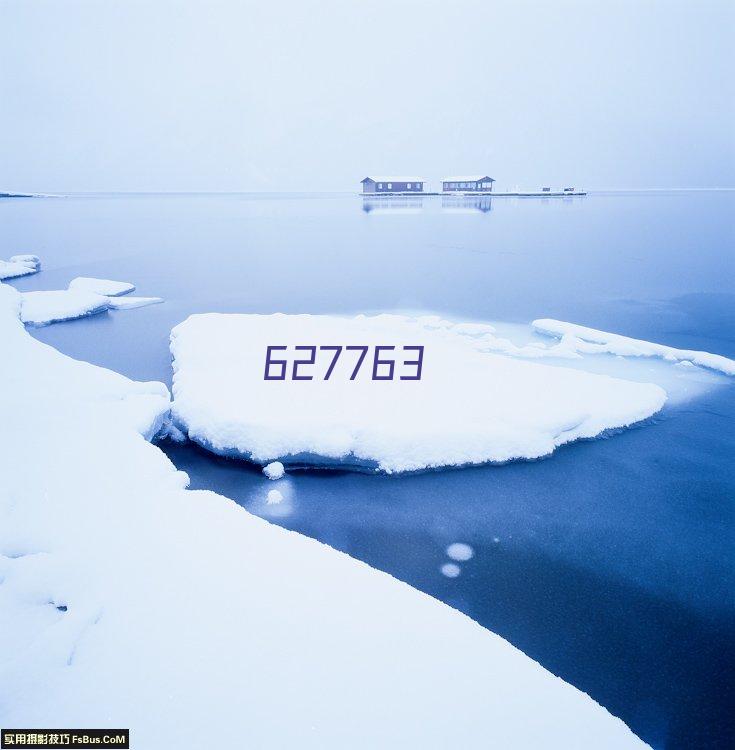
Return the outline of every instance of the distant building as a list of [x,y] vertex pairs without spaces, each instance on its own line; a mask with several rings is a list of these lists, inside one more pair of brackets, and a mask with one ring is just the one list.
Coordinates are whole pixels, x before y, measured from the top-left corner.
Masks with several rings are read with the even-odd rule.
[[367,194],[380,193],[418,193],[423,192],[425,181],[423,178],[414,176],[393,177],[387,176],[368,176],[361,181],[363,188],[363,193]]
[[460,176],[446,177],[442,178],[442,182],[443,192],[491,192],[495,180],[488,176],[479,176]]

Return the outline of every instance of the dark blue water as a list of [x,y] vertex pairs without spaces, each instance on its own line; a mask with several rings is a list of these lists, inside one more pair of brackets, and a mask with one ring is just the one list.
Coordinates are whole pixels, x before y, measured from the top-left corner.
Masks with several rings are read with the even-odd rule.
[[[369,476],[335,472],[294,472],[282,484],[283,504],[267,506],[264,494],[274,486],[248,465],[211,456],[193,446],[164,446],[176,465],[190,474],[193,486],[213,488],[270,520],[328,543],[460,609],[599,701],[657,749],[732,747],[735,700],[732,683],[735,660],[735,435],[735,391],[729,384],[712,388],[704,397],[666,409],[654,422],[605,439],[566,446],[548,460],[400,477]],[[165,305],[109,314],[35,330],[34,335],[70,354],[138,378],[170,381],[169,329],[192,312],[357,312],[423,307],[451,317],[527,322],[536,317],[555,317],[668,344],[735,356],[735,193],[597,195],[571,200],[444,201],[440,198],[366,203],[352,196],[137,196],[0,202],[0,257],[22,252],[37,252],[44,261],[43,273],[14,283],[20,289],[61,288],[79,274],[137,282],[140,294],[165,296]],[[474,546],[475,554],[456,579],[441,575],[447,545],[457,540]]]

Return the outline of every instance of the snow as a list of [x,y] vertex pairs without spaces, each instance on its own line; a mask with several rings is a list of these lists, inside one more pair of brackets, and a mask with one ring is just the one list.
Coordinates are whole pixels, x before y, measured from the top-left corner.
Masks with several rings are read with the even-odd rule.
[[463,543],[452,543],[447,547],[446,552],[447,556],[456,561],[469,561],[474,555],[474,550],[470,545]]
[[470,182],[491,181],[495,181],[485,175],[473,175],[471,176],[456,176],[442,177],[440,182]]
[[375,176],[371,175],[364,179],[370,179],[377,183],[426,183],[427,180],[418,176]]
[[[135,286],[131,283],[87,277],[76,277],[69,284],[67,290],[32,291],[21,293],[21,318],[24,323],[35,326],[40,326],[99,313],[110,309],[117,310],[134,308],[162,302],[160,297],[143,297],[123,296],[134,290]],[[0,279],[13,278],[39,272],[41,263],[37,256],[28,254],[12,256],[8,261],[0,261]]]
[[461,573],[461,569],[459,565],[452,563],[447,563],[441,566],[440,570],[443,575],[449,578],[454,578],[458,577]]
[[676,363],[686,362],[721,372],[727,375],[735,375],[735,361],[723,356],[700,351],[686,350],[649,342],[553,319],[539,319],[533,321],[532,325],[538,332],[562,339],[554,349],[558,356],[578,356],[583,353],[607,353],[629,357],[658,357]]
[[163,302],[160,297],[146,297],[124,296],[136,288],[131,283],[84,277],[77,277],[71,281],[66,290],[35,291],[21,293],[21,319],[28,325],[40,326],[99,313],[111,309],[115,310],[130,309]]
[[267,504],[272,505],[281,503],[283,500],[283,495],[280,491],[276,490],[270,490],[267,494]]
[[90,291],[59,290],[55,291],[43,291],[23,292],[22,297],[21,318],[24,323],[39,326],[89,315],[101,312],[109,308],[108,298]]
[[40,270],[41,264],[40,258],[36,255],[32,254],[19,254],[13,256],[9,258],[9,262],[14,263],[20,263],[32,266],[37,270]]
[[187,439],[183,432],[174,425],[169,416],[167,416],[157,434],[157,439],[162,440],[166,439],[172,441],[172,442],[181,444],[187,442]]
[[489,334],[494,334],[496,331],[495,327],[489,324],[471,323],[451,324],[455,333],[471,336],[483,336]]
[[69,289],[94,292],[98,294],[110,297],[115,297],[126,294],[135,290],[135,286],[131,283],[87,277],[77,277],[68,284]]
[[555,677],[502,639],[447,606],[324,545],[261,520],[213,492],[185,490],[188,480],[150,440],[165,422],[170,401],[161,383],[137,383],[115,373],[67,357],[28,335],[20,321],[21,294],[0,283],[0,414],[0,633],[0,724],[4,726],[130,726],[138,749],[218,747],[368,748],[390,746],[438,748],[487,742],[510,748],[639,748],[645,746],[625,726],[586,695]]
[[157,297],[125,296],[127,297],[108,297],[107,300],[109,308],[114,310],[129,309],[162,303],[164,299]]
[[40,270],[40,260],[37,256],[28,254],[14,255],[7,261],[0,260],[0,280],[20,277],[36,273]]
[[285,473],[285,468],[283,464],[279,461],[275,461],[268,464],[263,468],[263,472],[268,479],[275,480],[279,479],[283,477]]
[[[595,437],[608,430],[625,427],[650,417],[662,407],[667,396],[660,387],[502,355],[492,350],[508,346],[491,333],[461,327],[436,317],[380,316],[248,315],[204,314],[192,316],[172,330],[174,421],[193,441],[218,454],[241,457],[263,464],[278,460],[285,464],[339,466],[395,472],[536,458],[550,454],[557,447],[577,439]],[[288,345],[293,360],[293,345],[395,345],[399,363],[414,358],[416,352],[400,353],[403,345],[423,345],[425,351],[422,380],[371,381],[371,353],[355,381],[349,378],[357,357],[354,352],[344,352],[327,381],[323,378],[332,353],[321,353],[315,366],[303,369],[316,375],[311,381],[267,381],[263,378],[266,348],[270,345]]]

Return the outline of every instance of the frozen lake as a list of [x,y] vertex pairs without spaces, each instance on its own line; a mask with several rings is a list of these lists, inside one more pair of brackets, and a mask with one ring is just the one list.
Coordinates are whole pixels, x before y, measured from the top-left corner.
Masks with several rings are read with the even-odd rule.
[[[196,312],[374,312],[400,309],[429,310],[456,320],[498,320],[523,324],[540,317],[556,318],[675,346],[735,356],[735,193],[598,194],[574,199],[402,199],[369,201],[346,195],[81,196],[62,199],[0,199],[0,257],[33,252],[43,259],[42,273],[12,282],[20,290],[63,288],[76,275],[133,281],[140,295],[163,296],[166,304],[33,329],[33,335],[72,356],[106,366],[137,379],[171,381],[168,335],[174,325]],[[293,472],[282,486],[283,503],[268,505],[265,494],[275,486],[247,464],[216,458],[190,445],[165,447],[176,466],[190,473],[193,488],[212,488],[269,520],[321,540],[460,609],[599,701],[656,748],[727,747],[732,736],[735,611],[735,461],[735,390],[726,384],[693,401],[665,408],[654,422],[605,439],[566,446],[544,461],[394,477],[335,472]],[[456,578],[441,574],[448,544],[466,542],[475,550]]]

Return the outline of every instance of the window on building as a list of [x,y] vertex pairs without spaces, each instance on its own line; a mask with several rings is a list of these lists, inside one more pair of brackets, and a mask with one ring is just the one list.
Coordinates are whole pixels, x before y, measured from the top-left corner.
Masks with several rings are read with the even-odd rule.
[[382,183],[378,183],[378,189],[382,191],[383,185]]
[[393,185],[391,184],[393,183],[388,183],[387,186],[388,190],[392,190]]
[[412,189],[412,185],[411,183],[407,183],[407,189]]

